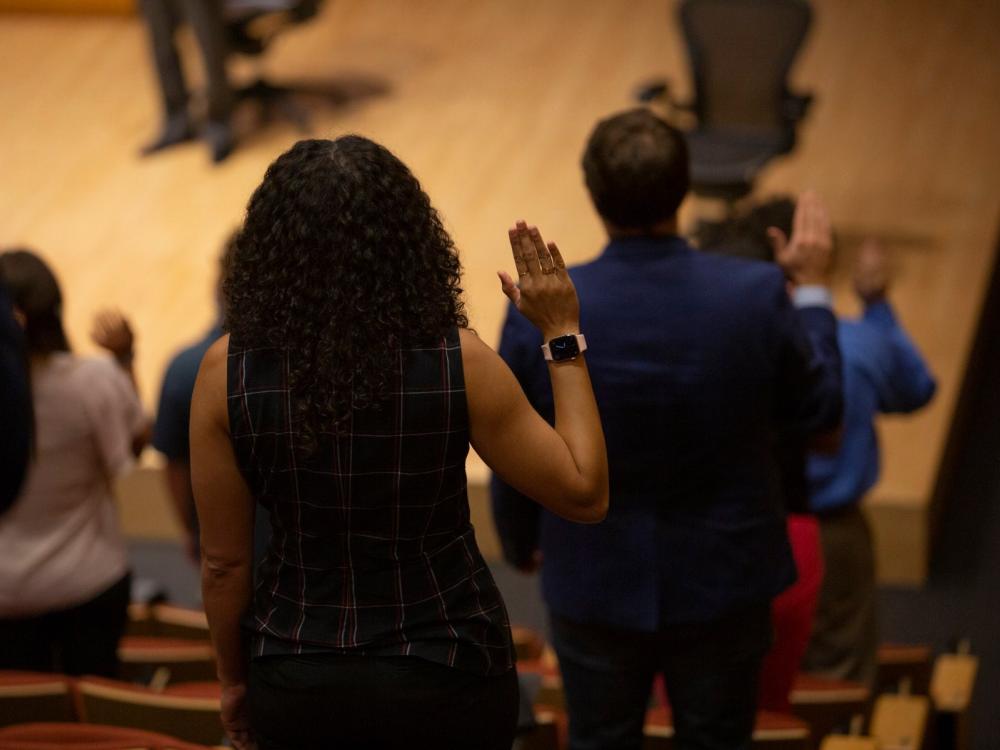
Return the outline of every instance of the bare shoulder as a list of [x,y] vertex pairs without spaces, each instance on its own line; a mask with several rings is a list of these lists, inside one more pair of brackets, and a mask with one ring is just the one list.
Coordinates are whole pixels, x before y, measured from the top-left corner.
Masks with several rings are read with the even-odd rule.
[[225,414],[227,383],[229,335],[226,334],[213,343],[205,353],[200,366],[195,389],[193,404],[211,414]]
[[199,379],[214,380],[221,376],[225,384],[225,374],[227,369],[229,342],[229,334],[225,334],[213,343],[208,349],[203,357],[199,370]]

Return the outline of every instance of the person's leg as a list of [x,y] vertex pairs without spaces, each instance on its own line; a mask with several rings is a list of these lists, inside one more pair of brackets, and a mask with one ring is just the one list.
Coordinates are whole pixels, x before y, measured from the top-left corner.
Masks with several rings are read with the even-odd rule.
[[130,593],[131,574],[126,575],[94,599],[59,614],[63,673],[71,675],[88,674],[116,678],[118,671],[117,647],[125,629]]
[[813,631],[804,661],[804,670],[831,678],[873,683],[875,673],[877,638],[875,615],[875,580],[874,559],[870,530],[860,508],[852,507],[836,514],[820,517],[821,539],[826,569]]
[[813,516],[789,515],[788,529],[798,575],[797,581],[772,602],[773,645],[763,662],[759,694],[760,709],[787,713],[790,709],[789,696],[810,638],[823,575],[822,557],[818,523]]
[[639,750],[643,741],[643,729],[652,683],[656,668],[652,635],[636,631],[628,631],[578,623],[552,615],[551,624],[553,644],[559,660],[569,717],[569,750]]
[[226,66],[229,52],[228,37],[223,15],[222,0],[180,0],[185,18],[192,28],[200,48],[207,87],[208,112],[203,136],[209,145],[215,162],[222,161],[231,153],[234,143],[230,122],[230,117],[234,102],[234,95],[230,84]]
[[0,669],[7,670],[50,672],[56,671],[52,645],[52,629],[48,615],[39,616],[15,619],[0,619]]
[[500,676],[483,677],[412,657],[359,657],[328,654],[259,658],[252,662],[250,674],[250,713],[255,737],[261,750],[274,750],[346,747],[377,750],[401,747],[434,747],[443,750],[509,750],[514,738],[518,707],[517,677],[514,669]]
[[177,27],[177,11],[174,0],[140,0],[140,7],[147,24],[151,51],[158,76],[163,104],[164,116],[163,128],[159,136],[143,148],[143,154],[150,154],[172,145],[189,140],[193,135],[193,128],[187,109],[188,96],[174,37]]
[[673,716],[675,750],[749,750],[752,740],[761,663],[771,641],[770,602],[764,602],[712,623],[666,627],[660,632],[659,651]]

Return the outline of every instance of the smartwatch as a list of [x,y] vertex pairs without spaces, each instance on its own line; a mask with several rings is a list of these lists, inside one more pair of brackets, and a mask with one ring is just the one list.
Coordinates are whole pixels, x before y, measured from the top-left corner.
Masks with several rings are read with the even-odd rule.
[[545,361],[560,362],[573,360],[588,348],[584,335],[578,334],[568,334],[554,338],[541,346]]

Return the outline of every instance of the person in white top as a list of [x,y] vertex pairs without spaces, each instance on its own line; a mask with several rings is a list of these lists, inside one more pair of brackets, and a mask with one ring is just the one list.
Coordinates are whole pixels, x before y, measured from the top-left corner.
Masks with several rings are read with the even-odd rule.
[[54,274],[38,256],[24,249],[0,253],[0,274],[12,297],[16,317],[23,328],[30,362],[35,444],[28,476],[14,505],[0,520],[0,668],[114,676],[117,670],[116,646],[126,623],[130,578],[125,542],[119,527],[112,491],[113,480],[130,469],[148,437],[149,423],[139,400],[132,371],[134,337],[126,320],[118,313],[99,314],[92,336],[95,342],[111,353],[111,357],[81,357],[72,353],[62,325],[62,296]]

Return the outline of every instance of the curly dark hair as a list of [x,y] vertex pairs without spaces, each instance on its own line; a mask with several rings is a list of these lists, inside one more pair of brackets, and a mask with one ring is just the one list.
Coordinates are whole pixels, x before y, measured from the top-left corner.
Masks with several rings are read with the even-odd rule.
[[318,434],[338,431],[353,411],[378,406],[391,388],[395,349],[436,341],[451,328],[468,326],[460,284],[461,267],[455,246],[415,176],[391,151],[361,136],[349,135],[334,140],[302,140],[272,163],[250,201],[224,283],[225,325],[237,345],[281,348],[288,352],[293,411],[306,453],[315,449]]

